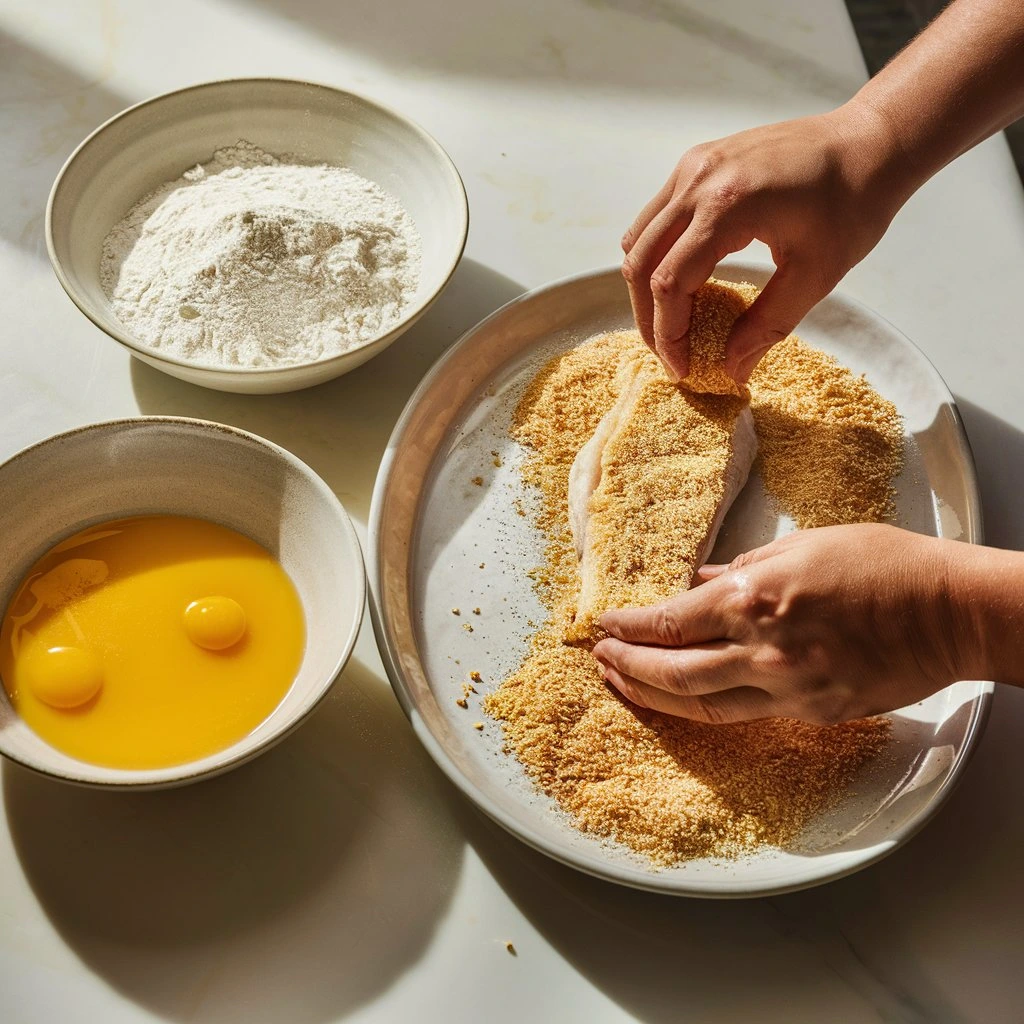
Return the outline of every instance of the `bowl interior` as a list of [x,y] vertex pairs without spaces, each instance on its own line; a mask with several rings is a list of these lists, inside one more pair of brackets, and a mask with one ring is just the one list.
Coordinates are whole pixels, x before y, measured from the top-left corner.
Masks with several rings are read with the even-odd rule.
[[111,311],[99,277],[102,243],[110,230],[140,198],[198,163],[208,161],[215,149],[245,139],[276,155],[293,155],[303,162],[345,165],[397,196],[414,220],[422,239],[422,268],[417,296],[402,322],[413,319],[444,285],[463,250],[467,220],[464,191],[456,170],[442,149],[424,132],[401,117],[358,96],[312,84],[270,79],[215,82],[156,98],[120,114],[85,142],[64,169],[52,196],[49,223],[52,254],[62,282],[87,315],[114,337],[131,338]]
[[224,750],[187,764],[154,770],[125,770],[96,766],[65,755],[39,738],[15,713],[0,687],[0,752],[38,770],[88,784],[165,785],[216,772],[245,759],[298,723],[328,689],[351,651],[361,619],[364,599],[364,576],[358,543],[349,519],[329,488],[298,459],[253,435],[198,421],[152,418],[100,424],[57,436],[22,453],[0,467],[0,491],[4,502],[5,528],[0,539],[0,609],[4,609],[28,567],[54,543],[88,526],[107,519],[159,512],[210,519],[252,537],[277,557],[297,588],[306,618],[306,646],[299,672],[283,702],[256,730]]

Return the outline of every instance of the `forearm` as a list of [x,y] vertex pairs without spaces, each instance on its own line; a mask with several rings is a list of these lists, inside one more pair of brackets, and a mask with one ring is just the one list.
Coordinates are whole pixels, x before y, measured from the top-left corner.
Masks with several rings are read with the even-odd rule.
[[1024,4],[1019,0],[956,0],[928,28],[856,94],[846,107],[853,117],[874,124],[883,139],[890,174],[907,196],[952,159],[1024,115]]
[[1024,687],[1024,553],[984,547],[974,547],[948,541],[952,553],[946,587],[952,610],[951,627],[957,637],[960,677],[987,679]]

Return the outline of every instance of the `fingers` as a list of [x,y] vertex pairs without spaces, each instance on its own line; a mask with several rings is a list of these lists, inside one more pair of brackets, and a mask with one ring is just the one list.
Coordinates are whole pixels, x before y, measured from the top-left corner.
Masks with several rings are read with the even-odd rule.
[[623,264],[623,275],[627,282],[637,328],[645,342],[653,348],[655,340],[655,297],[652,291],[652,276],[678,239],[690,225],[691,211],[672,201],[655,215],[631,248]]
[[800,531],[795,531],[777,538],[759,547],[748,550],[735,557],[724,569],[733,570],[748,567],[783,553],[792,548],[793,544],[798,544],[806,540],[806,535]]
[[697,569],[697,579],[694,585],[697,586],[701,584],[717,578],[730,569],[729,564],[713,564],[707,563]]
[[611,610],[601,615],[600,624],[611,636],[627,642],[672,647],[682,647],[698,643],[731,638],[724,602],[727,590],[712,581],[705,585],[679,594],[670,600],[650,607]]
[[646,232],[652,221],[661,214],[672,198],[679,170],[675,169],[659,191],[644,207],[620,242],[626,255],[622,270],[627,283],[635,322],[644,341],[653,347],[653,303],[648,286],[649,272],[644,277],[644,270],[640,263],[640,254],[633,254],[639,240]]
[[717,564],[708,563],[698,568],[693,586],[696,587],[719,578],[729,571],[749,566],[779,553],[791,542],[785,538],[779,538],[757,548],[752,549],[737,556],[728,564],[721,563]]
[[711,276],[720,258],[725,255],[716,223],[694,221],[677,239],[651,275],[650,284],[654,306],[654,330],[655,350],[672,377],[682,379],[689,373],[689,345],[686,336],[689,327],[693,295]]
[[770,696],[764,691],[754,687],[744,686],[696,696],[685,696],[665,691],[623,675],[611,667],[607,672],[607,680],[624,698],[639,706],[670,715],[710,724],[723,724],[767,717],[774,713]]
[[641,235],[654,218],[668,203],[673,196],[678,176],[678,169],[674,169],[672,173],[659,191],[644,207],[634,222],[624,235],[621,241],[622,248],[626,255],[630,252]]
[[741,646],[726,641],[679,649],[647,646],[627,643],[615,638],[606,638],[594,647],[593,654],[604,668],[613,668],[623,676],[628,676],[660,689],[686,696],[710,693],[738,685],[742,681],[744,661]]
[[814,305],[826,295],[839,281],[823,275],[819,267],[802,260],[783,263],[776,271],[752,305],[735,321],[726,348],[726,371],[739,382],[746,382],[761,358],[773,345],[787,337]]

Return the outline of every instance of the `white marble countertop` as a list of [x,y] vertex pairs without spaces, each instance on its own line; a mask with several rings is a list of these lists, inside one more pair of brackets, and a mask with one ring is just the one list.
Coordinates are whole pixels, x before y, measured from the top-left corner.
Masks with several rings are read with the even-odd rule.
[[[195,415],[247,427],[288,447],[325,476],[364,530],[377,463],[396,415],[427,366],[463,330],[520,290],[618,258],[617,238],[687,145],[765,121],[823,110],[845,99],[865,77],[859,52],[841,0],[522,0],[518,3],[322,0],[57,0],[0,2],[0,338],[0,455],[79,423],[144,412]],[[504,1021],[1012,1022],[1022,1019],[1024,942],[1024,693],[998,692],[988,733],[953,800],[918,838],[878,866],[818,890],[761,901],[721,903],[675,900],[615,888],[545,860],[477,815],[447,784],[414,739],[386,683],[369,628],[331,697],[297,734],[253,765],[189,789],[146,795],[105,794],[69,788],[3,765],[0,839],[0,1016],[5,1022],[170,1020],[223,1022]],[[220,395],[175,381],[136,362],[85,320],[60,291],[44,255],[43,206],[54,175],[71,148],[99,122],[139,98],[205,79],[256,74],[309,78],[366,93],[415,117],[447,147],[466,179],[473,219],[467,256],[442,300],[416,328],[365,368],[314,391],[265,399]],[[992,140],[945,171],[909,203],[877,250],[843,286],[897,324],[928,353],[960,400],[981,470],[989,540],[1024,548],[1024,414],[1019,302],[1024,263],[1024,197],[1002,139]]]

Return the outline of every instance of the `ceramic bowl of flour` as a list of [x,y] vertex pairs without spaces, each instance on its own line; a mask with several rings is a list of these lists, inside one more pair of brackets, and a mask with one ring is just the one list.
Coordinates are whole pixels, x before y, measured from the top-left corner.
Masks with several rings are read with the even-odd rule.
[[429,134],[397,113],[354,94],[315,84],[273,78],[207,83],[160,96],[127,109],[98,128],[71,155],[55,181],[47,207],[46,236],[51,262],[62,286],[84,315],[138,358],[168,374],[205,387],[243,393],[275,393],[310,387],[348,372],[382,351],[420,318],[444,290],[462,255],[468,230],[468,206],[462,181],[451,159]]

